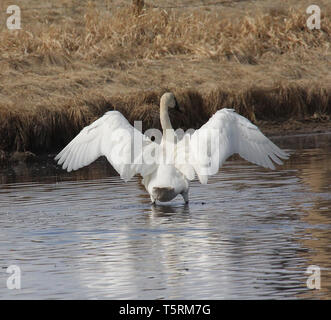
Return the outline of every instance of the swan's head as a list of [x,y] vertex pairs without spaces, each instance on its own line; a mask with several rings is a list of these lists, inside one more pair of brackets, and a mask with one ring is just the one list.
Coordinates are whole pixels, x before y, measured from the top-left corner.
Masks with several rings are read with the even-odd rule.
[[174,109],[181,112],[177,101],[176,98],[173,93],[169,92],[167,92],[163,94],[161,98],[160,105],[163,106],[168,107],[166,108]]

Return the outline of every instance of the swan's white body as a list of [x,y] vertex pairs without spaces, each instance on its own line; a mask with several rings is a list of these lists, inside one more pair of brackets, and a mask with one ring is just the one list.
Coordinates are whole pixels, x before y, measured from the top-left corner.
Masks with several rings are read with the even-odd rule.
[[272,161],[282,165],[280,158],[287,159],[287,154],[266,138],[258,128],[245,118],[237,114],[231,109],[222,109],[218,111],[198,130],[191,135],[187,134],[179,141],[173,130],[169,119],[168,108],[178,108],[177,101],[172,93],[166,93],[161,97],[160,108],[160,117],[163,134],[160,144],[152,141],[131,125],[119,111],[109,111],[102,117],[83,129],[55,158],[68,172],[76,170],[93,162],[103,154],[126,182],[135,175],[140,174],[143,178],[142,182],[149,193],[153,203],[158,200],[163,202],[172,200],[180,193],[188,203],[189,181],[194,179],[196,174],[202,184],[207,184],[208,176],[216,173],[228,157],[235,153],[237,153],[246,160],[266,168],[275,169]]

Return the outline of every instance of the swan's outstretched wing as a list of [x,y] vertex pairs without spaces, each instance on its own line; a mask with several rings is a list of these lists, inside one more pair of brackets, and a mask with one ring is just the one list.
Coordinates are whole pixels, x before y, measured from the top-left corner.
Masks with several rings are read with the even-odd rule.
[[[267,168],[274,169],[273,161],[278,164],[282,164],[281,158],[287,159],[288,155],[267,138],[261,131],[246,118],[238,114],[232,109],[221,109],[214,114],[200,129],[195,131],[191,137],[189,150],[190,156],[189,164],[193,167],[198,176],[201,183],[207,183],[209,175],[216,174],[224,162],[233,154],[237,153],[243,158],[253,163]],[[185,168],[188,170],[188,164]]]
[[101,156],[105,156],[114,168],[124,180],[128,180],[138,173],[142,175],[148,174],[156,168],[156,163],[147,164],[143,160],[143,154],[148,152],[151,153],[153,148],[158,148],[157,144],[151,141],[129,123],[125,117],[119,111],[109,111],[103,116],[95,121],[90,125],[84,128],[55,158],[62,167],[68,171],[76,170],[91,163]]

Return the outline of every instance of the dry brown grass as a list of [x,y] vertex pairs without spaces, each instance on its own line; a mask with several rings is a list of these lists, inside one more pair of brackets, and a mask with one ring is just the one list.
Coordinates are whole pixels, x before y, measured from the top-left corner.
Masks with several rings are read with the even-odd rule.
[[[138,92],[120,96],[104,97],[101,92],[97,95],[89,92],[84,95],[57,105],[47,106],[39,106],[33,110],[24,110],[25,112],[16,112],[14,108],[6,108],[0,104],[1,118],[7,121],[1,121],[0,131],[1,139],[0,149],[7,150],[30,150],[34,152],[54,151],[63,146],[69,141],[85,126],[109,110],[120,110],[132,124],[134,120],[143,120],[144,129],[151,128],[160,128],[159,115],[159,99],[165,90],[158,91]],[[173,126],[185,129],[200,127],[216,110],[225,107],[234,108],[241,114],[247,117],[254,122],[258,120],[284,121],[292,118],[303,119],[308,116],[331,114],[331,93],[317,87],[278,87],[266,90],[259,88],[253,87],[240,91],[219,89],[206,92],[201,92],[191,89],[177,89],[173,90],[178,99],[179,103],[186,111],[181,118],[173,118]]]
[[[106,110],[119,109],[130,121],[143,120],[145,128],[159,126],[158,113],[159,96],[167,89],[174,91],[179,101],[188,111],[182,119],[174,119],[174,125],[187,128],[200,126],[216,110],[223,107],[232,107],[255,122],[270,121],[283,121],[312,118],[328,121],[331,110],[330,66],[331,8],[327,1],[323,1],[321,30],[307,30],[306,23],[306,1],[269,1],[254,3],[250,1],[227,1],[228,6],[220,6],[196,8],[194,0],[183,2],[192,8],[168,9],[157,9],[145,1],[145,8],[140,5],[115,6],[117,2],[89,2],[79,2],[75,0],[61,0],[56,5],[62,4],[63,9],[32,10],[22,11],[22,30],[16,31],[0,30],[0,150],[44,152],[55,151],[62,147],[84,126],[103,114]],[[167,6],[174,5],[166,0],[159,2]],[[28,0],[26,4],[36,5],[34,0]]]
[[219,60],[235,59],[240,63],[256,64],[266,53],[278,55],[294,51],[299,48],[310,50],[317,48],[324,50],[328,50],[330,42],[331,28],[331,20],[327,18],[330,14],[331,10],[322,14],[321,30],[309,31],[306,25],[307,15],[304,9],[282,8],[278,10],[272,9],[265,11],[259,10],[252,16],[246,16],[235,18],[227,18],[221,10],[206,11],[198,9],[194,10],[163,10],[147,7],[143,9],[138,5],[135,11],[131,6],[121,7],[111,10],[99,9],[90,1],[85,8],[82,19],[68,19],[60,24],[49,23],[45,24],[38,23],[30,28],[17,31],[14,37],[12,31],[4,31],[0,33],[0,53],[2,57],[11,58],[25,58],[31,56],[61,57],[66,61],[77,60],[99,63],[105,60],[115,60],[125,62],[143,59],[157,59],[161,57],[185,54],[197,59],[204,57]]

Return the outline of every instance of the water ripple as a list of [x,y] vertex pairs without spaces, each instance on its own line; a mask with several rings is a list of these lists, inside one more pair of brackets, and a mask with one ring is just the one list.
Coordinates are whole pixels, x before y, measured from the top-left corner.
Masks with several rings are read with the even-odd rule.
[[[269,171],[240,160],[228,161],[218,175],[212,176],[207,186],[201,186],[196,180],[192,183],[190,194],[191,203],[185,206],[179,197],[169,204],[150,206],[148,195],[137,178],[126,184],[116,177],[105,161],[100,160],[88,168],[69,174],[50,164],[38,168],[38,164],[16,168],[1,169],[0,210],[0,259],[1,275],[0,283],[5,284],[8,274],[4,271],[11,263],[20,266],[22,273],[22,290],[8,290],[4,285],[0,285],[0,298],[5,299],[39,298],[56,299],[94,299],[99,298],[130,299],[256,299],[331,298],[331,253],[330,249],[331,231],[331,159],[330,134],[319,137],[319,146],[300,143],[302,136],[287,138],[276,142],[292,149],[293,157],[277,170]],[[321,290],[309,290],[306,285],[307,277],[306,270],[309,265],[316,265],[321,267]],[[326,140],[321,148],[321,139]]]

